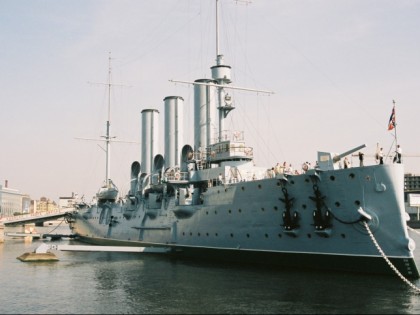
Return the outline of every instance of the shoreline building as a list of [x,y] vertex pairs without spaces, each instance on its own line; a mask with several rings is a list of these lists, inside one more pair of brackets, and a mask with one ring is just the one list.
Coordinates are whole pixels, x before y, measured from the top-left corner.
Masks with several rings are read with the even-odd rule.
[[58,206],[59,209],[68,208],[73,208],[77,198],[78,198],[78,195],[73,192],[72,191],[72,195],[69,197],[59,197]]
[[5,180],[4,185],[0,185],[0,217],[4,217],[11,216],[15,215],[16,213],[23,214],[30,213],[31,200],[29,195],[20,193],[19,190],[10,188],[8,186],[8,180]]
[[405,194],[414,193],[420,193],[420,175],[415,174],[411,173],[406,173],[404,177],[404,188]]
[[31,201],[33,212],[30,213],[48,212],[55,211],[58,209],[56,202],[49,199],[45,197],[41,197],[40,200],[35,200]]
[[409,215],[412,222],[409,223],[410,226],[414,228],[420,228],[420,175],[410,173],[406,173],[404,177],[404,199],[406,210]]

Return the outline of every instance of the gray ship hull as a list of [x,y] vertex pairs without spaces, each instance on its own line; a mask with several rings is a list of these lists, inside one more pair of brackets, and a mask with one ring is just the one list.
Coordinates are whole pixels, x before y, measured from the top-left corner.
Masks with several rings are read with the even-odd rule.
[[[119,202],[106,202],[80,208],[71,218],[70,225],[74,233],[83,241],[94,244],[106,245],[167,247],[172,249],[171,254],[178,256],[284,266],[372,273],[390,274],[394,273],[374,244],[364,224],[366,222],[373,236],[387,257],[404,276],[415,278],[419,277],[413,256],[413,242],[408,236],[403,196],[403,167],[399,165],[379,165],[365,167],[315,172],[299,175],[286,176],[211,186],[202,195],[202,204],[188,205],[178,205],[176,198],[164,194],[161,186],[156,186],[154,190],[162,192],[160,201],[152,203],[146,196],[135,204]],[[315,215],[321,199],[324,207],[319,209],[325,226],[320,227]],[[287,211],[297,218],[294,223],[284,219]],[[358,211],[360,207],[370,216],[368,221]],[[286,198],[293,198],[292,205],[287,203]],[[177,186],[183,184],[174,182],[166,185]],[[315,190],[320,192],[316,198]],[[151,188],[149,197],[153,194]]]

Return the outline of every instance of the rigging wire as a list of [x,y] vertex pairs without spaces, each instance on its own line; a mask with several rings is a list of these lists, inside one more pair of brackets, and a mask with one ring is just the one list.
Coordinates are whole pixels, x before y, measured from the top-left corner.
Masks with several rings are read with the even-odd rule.
[[[233,73],[233,77],[235,77],[235,72],[239,72],[242,73],[244,78],[250,80],[253,86],[258,86],[256,83],[255,76],[252,72],[247,56],[248,56],[247,48],[249,19],[248,14],[249,10],[246,8],[245,15],[245,19],[244,28],[239,29],[238,16],[238,10],[231,10],[234,14],[227,17],[230,11],[228,10],[221,10],[223,14],[222,17],[222,21],[229,21],[229,25],[233,27],[233,37],[229,37],[228,27],[223,27],[226,50],[229,52],[232,57],[230,62],[235,70]],[[272,130],[276,130],[272,124],[268,114],[264,103],[260,102],[260,98],[257,97],[257,103],[252,105],[248,104],[243,104],[244,107],[251,106],[257,111],[256,126],[254,123],[248,123],[253,129],[261,141],[257,141],[257,146],[264,146],[261,151],[267,151],[275,160],[278,158],[271,149],[272,147],[272,143],[267,143],[265,135],[261,135],[259,126],[260,120],[259,110],[261,106],[267,118],[264,124],[268,123],[269,129]],[[245,71],[236,71],[235,64],[238,64],[238,54],[240,54],[245,63]],[[279,141],[279,137],[275,136],[270,140],[274,139],[277,148],[282,152],[281,155],[284,156]],[[245,113],[250,111],[248,110],[240,113],[247,118],[249,122],[253,122],[255,120],[250,118]],[[235,91],[231,91],[236,103],[240,104],[237,100]],[[230,45],[233,40],[235,41],[235,45]],[[236,51],[231,47],[239,47]],[[264,154],[263,157],[266,158],[268,154]],[[231,117],[231,122],[235,121]],[[250,2],[246,1],[246,5]],[[241,109],[240,105],[237,109]],[[252,75],[248,75],[249,72]]]

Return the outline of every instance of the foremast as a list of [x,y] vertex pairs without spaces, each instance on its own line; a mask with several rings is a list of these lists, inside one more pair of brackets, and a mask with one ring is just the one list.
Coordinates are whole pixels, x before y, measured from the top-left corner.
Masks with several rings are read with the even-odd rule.
[[111,110],[111,56],[109,53],[108,68],[108,84],[107,82],[108,89],[108,114],[106,124],[106,135],[104,136],[106,145],[106,163],[105,182],[107,187],[109,188],[112,182],[110,178],[110,145],[111,139],[110,132]]
[[106,156],[105,167],[105,179],[104,184],[97,193],[97,197],[99,202],[106,201],[114,201],[117,197],[118,193],[118,189],[115,185],[111,179],[111,170],[110,165],[111,163],[110,158],[111,142],[114,137],[110,136],[111,116],[111,92],[112,82],[111,53],[109,53],[108,62],[108,81],[105,85],[107,86],[108,94],[107,115],[106,128],[106,132],[105,136],[100,136],[105,139],[105,152]]

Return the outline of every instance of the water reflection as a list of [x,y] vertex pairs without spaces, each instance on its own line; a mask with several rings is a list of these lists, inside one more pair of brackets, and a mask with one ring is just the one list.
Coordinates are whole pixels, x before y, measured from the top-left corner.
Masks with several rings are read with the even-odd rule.
[[[0,265],[2,293],[0,297],[1,313],[67,313],[84,314],[116,313],[179,314],[230,313],[263,314],[276,313],[289,314],[316,313],[335,314],[400,313],[415,314],[420,312],[419,295],[397,277],[375,276],[355,274],[286,269],[253,268],[246,266],[213,263],[204,261],[175,260],[171,258],[148,254],[130,253],[56,252],[61,261],[49,263],[25,263],[18,261],[16,257],[37,247],[42,241],[13,239],[0,245]],[[420,238],[416,234],[413,238],[420,244]],[[414,284],[420,286],[417,279]]]

